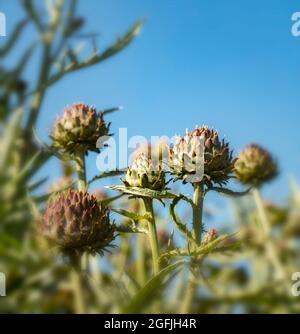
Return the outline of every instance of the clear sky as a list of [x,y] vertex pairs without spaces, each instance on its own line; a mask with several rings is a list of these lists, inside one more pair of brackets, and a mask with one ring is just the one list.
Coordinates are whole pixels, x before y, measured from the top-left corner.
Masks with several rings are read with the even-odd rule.
[[[120,127],[127,127],[130,135],[166,135],[181,134],[188,128],[204,124],[215,127],[229,140],[236,153],[249,142],[258,142],[272,150],[280,163],[282,177],[269,188],[275,198],[286,193],[288,175],[295,175],[300,182],[300,134],[299,129],[300,113],[300,38],[293,37],[291,33],[292,22],[291,17],[294,12],[300,12],[300,2],[296,0],[104,0],[81,0],[79,13],[86,18],[86,30],[100,33],[98,44],[102,48],[121,34],[139,18],[147,18],[141,34],[127,50],[101,65],[70,76],[51,90],[46,99],[38,129],[41,137],[46,138],[56,114],[60,114],[65,105],[81,101],[95,105],[100,108],[123,105],[123,111],[110,116],[114,133]],[[20,11],[17,0],[0,0],[0,11],[6,11],[9,31]],[[56,163],[52,162],[46,171],[51,175],[57,174]],[[95,158],[89,160],[89,174],[94,172]],[[33,65],[31,71],[37,70]]]

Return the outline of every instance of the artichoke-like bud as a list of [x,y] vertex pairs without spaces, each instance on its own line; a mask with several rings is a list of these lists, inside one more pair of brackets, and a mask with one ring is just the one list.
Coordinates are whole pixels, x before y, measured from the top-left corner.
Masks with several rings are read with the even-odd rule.
[[259,186],[266,182],[270,181],[275,178],[278,173],[278,166],[276,162],[270,153],[266,150],[260,146],[256,144],[251,144],[242,151],[239,156],[235,164],[235,171],[237,179],[242,183],[254,186]]
[[97,113],[96,109],[85,104],[79,103],[65,109],[61,118],[62,119],[56,119],[51,137],[53,141],[53,147],[63,152],[72,154],[78,151],[85,152],[89,151],[100,152],[96,146],[96,142],[100,137],[109,135],[109,128],[110,124],[106,124],[103,117],[103,113]]
[[161,162],[157,161],[152,161],[150,157],[149,157],[144,153],[140,153],[135,157],[133,162],[130,168],[128,168],[124,182],[125,185],[129,187],[139,187],[146,188],[154,190],[158,190],[160,191],[164,189],[166,185],[165,178],[165,174],[163,170]]
[[61,247],[62,251],[68,254],[74,253],[82,254],[84,251],[92,254],[98,253],[102,253],[114,238],[115,226],[110,223],[108,210],[99,206],[95,197],[86,192],[72,191],[63,192],[51,199],[46,210],[41,222],[41,231],[45,237],[54,242]]
[[218,238],[218,233],[216,229],[211,229],[204,235],[203,240],[203,244],[205,244],[209,243],[214,240]]
[[178,138],[170,152],[171,156],[171,167],[178,178],[183,180],[185,182],[195,183],[203,181],[206,185],[211,186],[215,183],[221,185],[226,184],[231,177],[234,169],[234,160],[229,145],[224,140],[220,141],[217,130],[211,129],[205,126],[192,130],[191,134],[187,129],[186,135],[182,138]]

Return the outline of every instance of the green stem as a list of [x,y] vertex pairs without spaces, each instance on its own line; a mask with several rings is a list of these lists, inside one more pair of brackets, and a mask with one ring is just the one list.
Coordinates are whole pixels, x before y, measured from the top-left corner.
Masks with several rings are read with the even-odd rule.
[[27,122],[26,128],[30,131],[31,131],[33,126],[35,126],[41,107],[45,97],[46,92],[46,88],[42,86],[44,85],[44,82],[48,81],[49,70],[52,64],[51,63],[51,48],[49,44],[44,44],[42,60],[42,63],[40,71],[36,93],[34,95],[32,100],[32,104],[31,108]]
[[139,233],[137,236],[137,268],[136,266],[137,272],[137,277],[140,285],[143,286],[146,282],[145,263],[145,237],[143,233]]
[[254,198],[257,208],[262,228],[266,242],[265,245],[267,255],[270,261],[273,266],[278,278],[281,280],[285,280],[286,276],[285,272],[280,261],[275,247],[272,241],[271,234],[271,226],[266,212],[261,194],[258,188],[254,188],[253,190],[253,194]]
[[98,287],[100,286],[101,282],[101,277],[100,266],[98,260],[98,256],[89,256],[88,260],[89,260],[91,271],[91,275],[94,281]]
[[[193,236],[199,246],[202,238],[203,228],[203,223],[202,218],[203,214],[203,210],[204,192],[202,183],[194,184],[193,211]],[[182,314],[189,314],[191,310],[193,301],[195,296],[197,292],[198,286],[197,281],[196,283],[195,278],[191,273],[186,294],[182,304],[181,311]],[[193,266],[193,263],[190,264]]]
[[[31,131],[32,127],[35,126],[48,86],[44,84],[48,82],[52,67],[55,62],[57,57],[52,56],[52,49],[54,45],[57,35],[60,31],[61,27],[60,23],[63,11],[63,1],[59,1],[56,7],[56,15],[54,19],[45,30],[40,20],[37,13],[28,13],[40,32],[42,38],[43,48],[42,59],[39,76],[36,88],[36,92],[34,95],[31,109],[29,115],[26,128]],[[64,45],[66,42],[66,38],[63,39]]]
[[184,298],[182,304],[180,313],[183,314],[189,314],[191,309],[192,304],[195,297],[195,294],[197,290],[197,284],[193,277],[190,277],[188,286],[185,290],[184,294]]
[[157,234],[155,220],[154,212],[153,207],[153,203],[152,199],[148,198],[144,198],[144,203],[146,212],[151,216],[150,222],[149,220],[148,222],[148,226],[150,243],[151,247],[153,264],[153,274],[156,275],[159,271],[159,248]]
[[193,231],[194,237],[198,245],[199,243],[200,245],[203,229],[202,217],[203,209],[203,185],[200,183],[198,183],[194,185],[194,196],[193,200],[194,204],[193,209]]
[[83,314],[85,313],[85,309],[84,296],[82,284],[81,269],[81,257],[79,256],[73,255],[70,257],[71,261],[72,267],[70,275],[71,275],[71,280],[74,296],[74,312],[77,314]]
[[85,191],[87,186],[86,185],[86,173],[85,156],[85,152],[83,151],[79,153],[77,153],[76,160],[76,168],[78,176],[78,190],[81,191]]

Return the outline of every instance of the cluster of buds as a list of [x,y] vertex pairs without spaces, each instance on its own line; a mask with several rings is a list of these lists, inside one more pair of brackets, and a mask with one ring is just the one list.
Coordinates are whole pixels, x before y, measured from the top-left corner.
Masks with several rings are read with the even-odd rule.
[[[107,208],[101,206],[98,202],[97,198],[85,191],[68,190],[58,189],[63,190],[51,198],[49,202],[43,217],[40,223],[40,230],[45,237],[59,246],[64,253],[70,255],[75,254],[80,255],[85,252],[91,254],[102,253],[110,244],[115,236],[115,226],[110,223],[109,212]],[[82,103],[79,103],[65,109],[61,119],[56,119],[51,137],[53,141],[53,148],[62,154],[67,154],[82,160],[77,162],[78,173],[84,175],[84,154],[90,151],[99,152],[96,146],[97,140],[101,137],[108,136],[110,124],[106,124],[103,117],[104,113],[97,113],[95,108]],[[61,188],[72,183],[68,177],[52,188]],[[85,182],[82,178],[81,182]]]
[[235,164],[235,171],[237,179],[242,183],[254,186],[259,186],[266,182],[270,181],[275,178],[278,173],[278,166],[276,162],[270,153],[266,150],[260,146],[256,144],[251,144],[242,151],[239,156]]
[[154,190],[160,190],[158,191],[164,190],[166,185],[165,178],[165,173],[162,166],[161,162],[156,160],[154,162],[148,155],[142,152],[135,156],[134,160],[132,164],[128,169],[125,178],[124,182],[125,186],[130,187],[139,187],[146,188]]
[[103,117],[103,113],[97,113],[96,108],[81,103],[79,103],[65,109],[61,118],[62,119],[56,119],[51,137],[53,141],[53,147],[57,150],[66,153],[73,154],[77,152],[85,152],[90,151],[99,152],[95,144],[100,137],[109,135],[109,128],[110,124],[106,124]]
[[[235,172],[237,179],[243,183],[257,186],[275,177],[278,170],[277,165],[270,153],[257,145],[250,145],[240,155],[239,159],[234,159],[229,144],[224,139],[220,140],[217,130],[204,127],[196,127],[191,133],[187,130],[185,136],[176,138],[174,145],[169,149],[171,174],[185,183],[190,183],[194,185],[201,183],[209,188],[216,184],[220,186],[225,185]],[[106,194],[99,192],[94,196],[84,191],[67,190],[58,194],[51,199],[40,224],[41,231],[48,239],[56,243],[67,254],[75,253],[80,254],[85,252],[93,254],[100,253],[108,247],[115,237],[115,227],[110,221],[108,208],[103,207],[98,202],[104,199]],[[64,154],[76,155],[90,151],[98,152],[96,145],[98,139],[109,135],[110,124],[106,124],[103,117],[103,113],[98,113],[94,107],[79,103],[65,109],[62,117],[56,120],[51,137],[53,141],[53,148]],[[138,187],[159,191],[166,190],[166,179],[163,164],[161,145],[157,154],[153,156],[153,148],[148,145],[146,153],[145,147],[135,153],[132,164],[126,172],[124,183],[125,187]],[[203,236],[203,244],[207,244],[219,237],[216,229],[211,229]],[[162,234],[161,243],[167,245],[167,235]]]
[[204,126],[205,127],[197,128],[191,132],[187,131],[185,136],[177,138],[177,139],[170,151],[171,159],[171,168],[178,179],[182,179],[184,182],[195,183],[202,182],[211,187],[214,183],[221,185],[226,184],[231,177],[234,169],[234,160],[232,156],[232,152],[229,147],[229,143],[226,143],[224,140],[220,141],[217,131]]
[[100,253],[111,243],[114,238],[115,226],[110,222],[108,209],[100,207],[95,197],[86,192],[82,192],[70,190],[60,193],[49,201],[48,206],[42,219],[40,224],[40,228],[43,235],[56,244],[61,248],[63,252],[68,254],[75,253],[81,254],[85,252],[93,254]]

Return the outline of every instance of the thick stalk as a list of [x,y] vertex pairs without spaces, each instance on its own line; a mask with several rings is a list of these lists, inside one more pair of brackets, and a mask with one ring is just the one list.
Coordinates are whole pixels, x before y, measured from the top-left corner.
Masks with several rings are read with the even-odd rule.
[[194,196],[193,200],[194,204],[193,209],[193,231],[194,237],[198,245],[199,243],[200,245],[203,229],[202,217],[203,205],[203,185],[200,183],[198,183],[194,185]]
[[190,276],[188,285],[186,289],[184,289],[184,298],[181,306],[181,310],[180,313],[183,314],[189,314],[191,310],[191,306],[192,306],[196,291],[197,291],[197,284],[194,278],[191,274]]
[[74,299],[74,313],[79,314],[83,314],[85,313],[85,309],[84,296],[82,284],[81,269],[81,257],[79,256],[74,255],[72,256],[71,257],[71,261],[72,267],[70,275],[71,275],[71,284],[73,289]]
[[278,278],[281,280],[285,280],[286,277],[285,272],[280,261],[275,247],[273,244],[271,237],[271,228],[268,216],[267,215],[262,198],[260,192],[258,188],[254,188],[253,190],[253,194],[254,198],[257,208],[264,236],[266,242],[265,245],[266,252],[269,259],[272,265],[273,266]]
[[[199,246],[201,243],[203,228],[203,223],[202,219],[203,213],[203,202],[204,198],[203,189],[203,183],[198,183],[194,185],[194,191],[193,204],[194,202],[193,211],[193,236]],[[190,274],[189,282],[186,294],[182,304],[181,311],[182,314],[186,314],[190,313],[194,297],[197,292],[198,285],[197,284],[194,275]],[[193,264],[191,262],[191,267]]]
[[91,271],[91,276],[93,279],[97,287],[100,287],[101,281],[101,275],[100,266],[98,260],[98,256],[89,256],[88,260],[89,260],[90,267]]
[[79,153],[77,153],[76,160],[76,169],[78,176],[78,190],[81,191],[85,191],[86,189],[86,175],[85,156],[85,152],[83,151]]
[[148,213],[151,218],[148,222],[148,226],[150,243],[152,253],[153,269],[153,274],[156,275],[159,271],[159,248],[157,234],[155,220],[154,212],[153,207],[153,203],[152,199],[148,198],[144,198],[144,202],[146,213]]
[[145,262],[145,236],[143,233],[139,233],[137,236],[137,268],[136,266],[137,272],[137,276],[139,284],[143,287],[146,282]]

